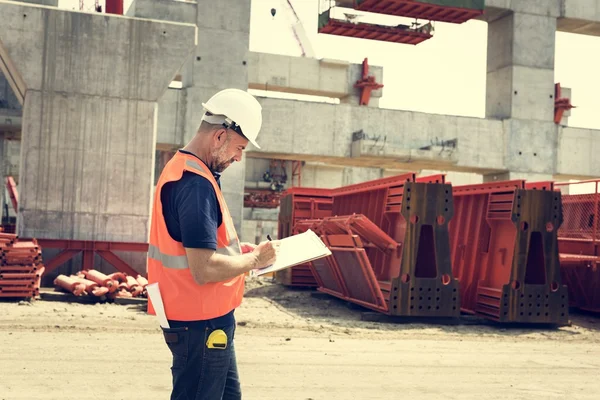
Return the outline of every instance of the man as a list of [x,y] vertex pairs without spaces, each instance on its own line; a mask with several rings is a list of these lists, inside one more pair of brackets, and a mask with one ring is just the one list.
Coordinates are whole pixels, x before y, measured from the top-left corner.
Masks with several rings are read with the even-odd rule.
[[[163,333],[166,342],[173,355],[172,367],[173,387],[171,399],[241,399],[241,393],[233,341],[235,329],[234,311],[241,303],[244,290],[244,274],[251,270],[265,267],[275,262],[277,242],[266,241],[256,246],[248,243],[240,244],[230,215],[220,189],[219,175],[235,161],[241,161],[243,151],[249,142],[258,147],[256,139],[262,124],[261,106],[255,98],[247,92],[235,89],[227,89],[217,93],[203,105],[205,112],[198,130],[192,140],[167,163],[157,183],[152,214],[148,258],[148,283],[158,282],[169,326]],[[148,312],[154,314],[153,305],[149,301]]]

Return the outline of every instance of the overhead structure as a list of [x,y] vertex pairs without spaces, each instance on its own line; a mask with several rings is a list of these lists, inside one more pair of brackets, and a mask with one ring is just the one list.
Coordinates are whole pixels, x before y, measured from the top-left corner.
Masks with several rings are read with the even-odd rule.
[[348,18],[344,20],[331,17],[331,10],[327,10],[319,15],[318,28],[318,33],[381,41],[407,44],[416,45],[434,36],[430,33],[432,29],[431,23],[420,26],[410,26],[401,24],[394,26],[390,26],[358,22],[355,22]]
[[355,9],[361,11],[389,15],[415,18],[428,20],[460,24],[482,15],[485,5],[485,0],[387,0],[383,1],[379,0],[337,0],[336,5]]
[[[318,32],[328,34],[373,40],[416,45],[432,37],[434,29],[431,21],[436,21],[460,24],[483,14],[485,5],[484,0],[377,0],[340,0],[334,2],[330,1],[328,8],[319,15]],[[368,13],[381,14],[400,17],[407,17],[417,19],[411,25],[399,24],[390,26],[358,21],[368,17]],[[336,7],[347,8],[349,12],[343,12],[345,19],[334,17],[332,12]],[[351,13],[350,10],[362,11],[361,15]],[[425,23],[419,23],[418,19],[429,21]]]

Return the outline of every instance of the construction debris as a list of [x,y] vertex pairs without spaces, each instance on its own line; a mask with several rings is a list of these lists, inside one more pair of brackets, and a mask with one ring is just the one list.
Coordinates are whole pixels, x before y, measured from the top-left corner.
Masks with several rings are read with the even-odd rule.
[[119,272],[108,275],[93,269],[79,271],[69,276],[62,274],[56,277],[54,283],[57,289],[71,293],[77,296],[88,296],[105,297],[109,299],[119,298],[146,297],[146,287],[148,280],[139,274],[135,277]]
[[6,233],[0,233],[0,297],[7,298],[34,298],[39,295],[40,281],[45,269],[42,263],[41,250],[36,240],[24,241],[18,239],[17,235]]

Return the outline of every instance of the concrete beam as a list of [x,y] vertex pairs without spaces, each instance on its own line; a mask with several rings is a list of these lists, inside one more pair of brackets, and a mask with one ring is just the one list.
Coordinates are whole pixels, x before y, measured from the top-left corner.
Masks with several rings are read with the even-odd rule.
[[523,13],[557,18],[557,31],[596,36],[600,36],[600,0],[529,0],[525,1],[519,0],[486,0],[485,14],[478,18],[490,22],[502,17],[511,12]]
[[[248,59],[248,88],[269,91],[292,93],[337,98],[343,99],[349,96],[360,96],[360,91],[353,87],[354,83],[362,77],[362,64],[354,64],[344,61],[323,59],[319,60],[310,58],[296,57],[264,53],[258,53],[250,52]],[[377,82],[383,83],[383,67],[369,66],[369,75],[375,76]],[[372,92],[372,98],[380,98],[383,94],[383,89],[379,89]]]
[[[264,98],[259,98],[263,108],[263,128],[260,135],[261,152],[253,151],[249,153],[250,157],[293,159],[309,161],[320,161],[334,164],[410,170],[427,169],[444,169],[462,171],[490,172],[504,170],[504,127],[502,121],[360,107],[343,104],[336,105]],[[355,150],[352,154],[353,143],[358,140],[363,142],[355,145]],[[286,123],[282,125],[281,115],[285,115]],[[452,149],[454,141],[457,147]]]
[[[552,122],[514,119],[502,120],[459,117],[383,109],[366,109],[362,107],[260,98],[263,109],[263,128],[260,135],[261,151],[248,151],[248,157],[312,161],[341,165],[417,171],[423,169],[496,174],[507,172],[548,176],[557,174],[584,177],[600,176],[600,164],[594,163],[595,155],[600,154],[600,135],[598,131],[565,127],[560,127]],[[286,126],[281,126],[281,114],[286,116]]]
[[0,1],[0,13],[4,21],[0,26],[0,37],[7,57],[22,78],[25,88],[21,149],[20,196],[18,234],[28,237],[93,240],[147,241],[156,136],[156,103],[196,44],[196,26],[92,13],[81,13],[47,7]]

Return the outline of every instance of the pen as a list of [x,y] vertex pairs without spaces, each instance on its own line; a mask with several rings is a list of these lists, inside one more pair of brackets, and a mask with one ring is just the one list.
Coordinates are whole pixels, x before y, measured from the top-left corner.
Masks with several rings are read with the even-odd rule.
[[267,235],[267,239],[270,241],[272,241],[272,239],[270,235],[268,233]]

